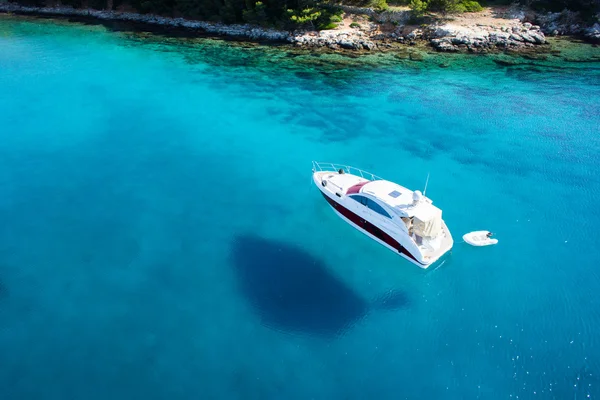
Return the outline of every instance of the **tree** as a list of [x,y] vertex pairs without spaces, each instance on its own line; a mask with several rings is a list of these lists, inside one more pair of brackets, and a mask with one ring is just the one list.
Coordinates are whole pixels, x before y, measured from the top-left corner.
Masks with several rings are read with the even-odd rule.
[[248,9],[243,11],[243,17],[244,21],[254,24],[263,25],[267,24],[268,18],[265,4],[258,0],[254,5],[249,5]]
[[302,10],[296,10],[288,9],[287,11],[290,21],[300,26],[310,24],[311,28],[315,30],[315,22],[321,15],[321,11],[317,9],[313,8],[306,8]]

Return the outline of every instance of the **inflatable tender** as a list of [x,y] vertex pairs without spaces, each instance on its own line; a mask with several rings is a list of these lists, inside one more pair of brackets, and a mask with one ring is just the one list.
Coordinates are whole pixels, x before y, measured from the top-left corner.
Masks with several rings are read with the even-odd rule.
[[494,245],[498,243],[498,239],[491,239],[492,233],[488,231],[474,231],[463,235],[463,240],[467,243],[473,246],[485,246]]

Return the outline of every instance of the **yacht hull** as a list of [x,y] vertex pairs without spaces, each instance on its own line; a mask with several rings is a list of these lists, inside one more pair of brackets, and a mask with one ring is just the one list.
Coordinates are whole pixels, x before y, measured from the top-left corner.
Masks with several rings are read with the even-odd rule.
[[427,268],[430,264],[421,263],[401,245],[399,241],[376,226],[362,218],[346,208],[341,204],[337,202],[326,194],[322,192],[324,198],[339,217],[357,230],[394,252],[398,254],[407,260],[421,268]]
[[[340,218],[367,236],[420,268],[425,269],[439,261],[452,248],[452,238],[444,222],[442,221],[442,228],[450,240],[434,254],[425,255],[409,234],[405,228],[401,228],[389,219],[377,216],[358,205],[357,201],[353,199],[354,190],[347,187],[339,186],[332,179],[338,172],[314,171],[313,176],[313,182],[327,202]],[[371,181],[359,176],[349,174],[344,178],[347,184],[356,187],[367,184]]]

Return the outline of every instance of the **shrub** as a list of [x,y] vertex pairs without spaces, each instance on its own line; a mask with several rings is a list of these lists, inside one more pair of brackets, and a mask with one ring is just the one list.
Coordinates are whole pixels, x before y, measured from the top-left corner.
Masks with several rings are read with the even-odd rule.
[[411,0],[409,4],[409,7],[411,10],[412,17],[417,18],[421,18],[425,13],[428,9],[429,3],[425,0],[426,1],[420,0]]
[[[453,13],[476,12],[480,11],[484,8],[475,0],[428,0],[426,7],[426,11],[438,11],[444,13]],[[418,10],[419,2],[424,0],[415,0],[410,3],[416,2],[415,6]]]
[[371,7],[375,9],[375,10],[384,11],[389,9],[389,7],[386,1],[387,0],[370,0],[369,5]]
[[329,7],[325,8],[321,8],[321,13],[315,21],[316,29],[319,30],[324,30],[335,29],[342,20],[343,11],[338,8],[332,8]]
[[317,24],[316,29],[319,30],[328,30],[335,29],[337,26],[337,24],[332,22],[328,23],[325,23]]
[[352,22],[349,26],[352,28],[361,28],[361,25],[360,24],[356,22]]
[[243,18],[245,22],[261,25],[266,25],[267,21],[266,7],[263,2],[257,1],[251,9],[245,10],[243,12]]
[[460,4],[464,6],[466,12],[478,12],[483,10],[483,8],[477,1],[469,0],[465,0],[458,4]]
[[457,2],[456,0],[429,0],[427,3],[427,11],[437,11],[445,13],[450,12],[456,12],[456,8]]

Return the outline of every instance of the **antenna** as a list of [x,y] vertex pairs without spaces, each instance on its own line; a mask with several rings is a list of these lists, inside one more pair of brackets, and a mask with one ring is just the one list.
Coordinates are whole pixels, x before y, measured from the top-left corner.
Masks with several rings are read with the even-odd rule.
[[428,184],[428,182],[430,174],[428,173],[426,181],[425,186],[423,193],[424,198],[425,197]]

